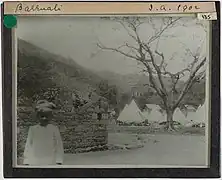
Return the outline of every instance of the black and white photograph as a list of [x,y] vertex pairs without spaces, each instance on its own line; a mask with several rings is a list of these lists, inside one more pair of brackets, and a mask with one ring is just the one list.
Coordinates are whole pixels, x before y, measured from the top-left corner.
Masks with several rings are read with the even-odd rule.
[[209,163],[209,127],[210,123],[209,100],[209,67],[210,63],[209,46],[209,34],[210,22],[201,20],[191,15],[170,17],[169,16],[151,16],[18,16],[17,26],[15,30],[16,48],[16,79],[16,118],[14,122],[14,149],[16,167],[56,167],[85,168],[89,167],[116,168],[162,168],[173,167],[177,168],[192,167],[207,167]]

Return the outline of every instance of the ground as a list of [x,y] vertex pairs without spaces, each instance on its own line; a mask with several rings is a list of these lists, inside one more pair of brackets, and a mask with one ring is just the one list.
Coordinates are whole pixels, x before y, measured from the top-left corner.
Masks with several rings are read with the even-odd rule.
[[[143,142],[143,147],[121,150],[106,151],[100,152],[93,152],[77,154],[65,154],[64,165],[126,165],[148,165],[153,166],[157,165],[182,166],[204,166],[206,163],[206,151],[205,136],[189,135],[175,135],[159,134],[153,135],[140,135],[140,139],[141,138],[147,142]],[[115,134],[117,135],[111,133],[109,140],[114,142],[118,144],[126,138],[126,134],[121,137],[120,139],[121,133]],[[135,145],[135,138],[139,136],[136,134],[132,141]],[[129,139],[128,139],[126,144],[130,144]],[[132,134],[129,135],[132,137]]]
[[[182,167],[189,166],[206,166],[206,137],[204,134],[204,129],[195,128],[191,129],[186,129],[170,134],[166,132],[153,132],[149,131],[148,127],[122,127],[118,127],[109,129],[108,144],[109,150],[93,152],[73,154],[65,154],[64,161],[64,165],[70,165],[83,166],[87,165],[104,167],[106,165],[113,167],[116,167],[116,165],[121,165],[118,167],[127,167],[127,165],[135,165],[132,167],[141,167],[168,166],[178,166]],[[18,160],[22,162],[22,159]]]

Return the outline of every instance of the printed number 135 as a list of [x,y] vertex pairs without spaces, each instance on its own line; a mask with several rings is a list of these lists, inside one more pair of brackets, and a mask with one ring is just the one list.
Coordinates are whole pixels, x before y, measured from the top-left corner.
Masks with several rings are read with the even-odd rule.
[[211,13],[199,13],[197,14],[198,18],[198,19],[203,20],[216,20],[217,18],[217,13],[215,12]]
[[211,19],[211,15],[209,14],[205,14],[201,16],[203,17],[202,18],[207,20]]

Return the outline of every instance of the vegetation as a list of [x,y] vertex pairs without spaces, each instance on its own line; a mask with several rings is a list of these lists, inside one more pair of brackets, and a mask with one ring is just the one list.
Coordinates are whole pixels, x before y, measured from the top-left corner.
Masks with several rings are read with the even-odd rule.
[[106,80],[102,80],[97,86],[97,91],[96,89],[97,94],[107,99],[110,106],[116,107],[118,102],[117,103],[118,94],[118,90],[116,86],[114,85],[109,85],[108,81]]

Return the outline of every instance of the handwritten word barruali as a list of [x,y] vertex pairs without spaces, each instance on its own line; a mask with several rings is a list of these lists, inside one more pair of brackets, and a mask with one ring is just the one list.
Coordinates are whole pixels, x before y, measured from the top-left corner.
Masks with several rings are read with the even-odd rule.
[[4,13],[7,14],[49,14],[81,14],[89,14],[90,15],[95,14],[99,15],[100,14],[118,15],[125,14],[148,14],[157,13],[155,14],[162,13],[189,13],[214,12],[216,11],[214,2],[154,2],[156,3],[142,2],[139,3],[135,2],[77,2],[29,2],[19,2],[13,1],[15,2],[4,2]]

